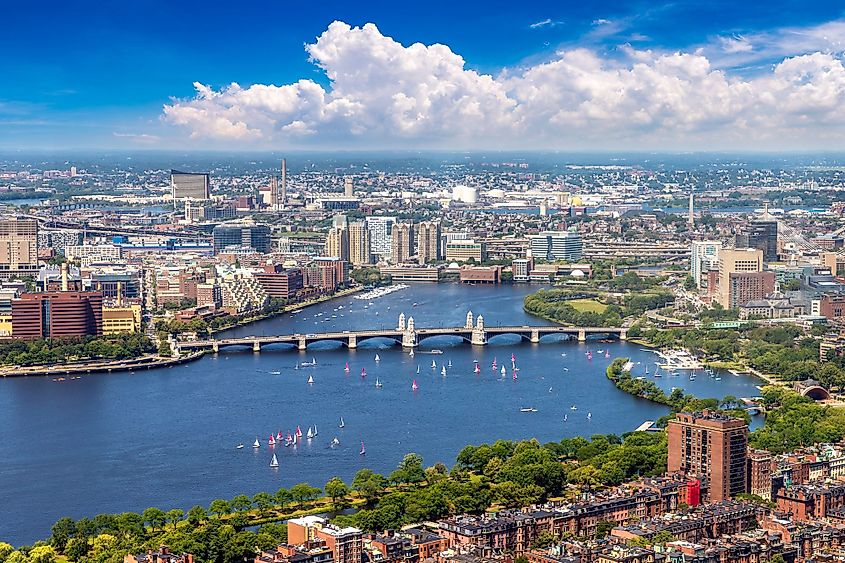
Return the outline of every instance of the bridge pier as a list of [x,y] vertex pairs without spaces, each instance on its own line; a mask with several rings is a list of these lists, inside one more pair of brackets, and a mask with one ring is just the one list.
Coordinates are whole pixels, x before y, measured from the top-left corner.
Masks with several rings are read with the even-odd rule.
[[578,337],[577,337],[579,342],[585,342],[586,340],[586,331],[582,329],[579,329],[578,333]]
[[307,346],[307,341],[305,337],[300,337],[298,341],[298,350],[302,351],[306,350]]
[[252,349],[254,353],[260,353],[261,349],[261,346],[259,341],[253,341],[252,345]]
[[216,342],[215,341],[212,345],[212,347],[213,353],[218,354],[219,352],[219,344]]
[[539,335],[539,331],[535,329],[531,331],[529,339],[531,343],[539,343],[540,339]]
[[348,339],[348,344],[347,344],[349,349],[356,349],[357,347],[357,336],[353,335],[350,335]]
[[409,330],[402,333],[402,348],[414,348],[418,346],[418,342],[417,335],[416,331]]
[[623,341],[626,341],[627,339],[627,331],[628,330],[624,329],[620,331],[619,335],[619,339]]
[[471,345],[477,345],[482,346],[487,344],[487,335],[486,331],[478,329],[474,329],[471,334]]

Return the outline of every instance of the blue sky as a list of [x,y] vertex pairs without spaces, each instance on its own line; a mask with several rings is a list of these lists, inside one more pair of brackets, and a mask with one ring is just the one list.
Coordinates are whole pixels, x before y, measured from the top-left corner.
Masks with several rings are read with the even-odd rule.
[[[283,0],[227,2],[104,1],[15,2],[3,7],[4,28],[0,40],[0,147],[6,148],[374,148],[698,148],[703,149],[806,148],[841,143],[839,68],[845,35],[843,7],[839,2],[669,2],[288,2]],[[795,106],[759,111],[773,97],[792,100]],[[413,43],[446,45],[448,52],[408,50]],[[774,66],[794,57],[794,62],[777,72]],[[367,23],[375,24],[377,31],[358,32]],[[209,88],[198,96],[194,81]],[[333,21],[349,24],[328,32]],[[233,81],[240,85],[238,92],[226,89]],[[675,52],[688,56],[682,60],[670,58]],[[705,91],[719,93],[700,99]]]

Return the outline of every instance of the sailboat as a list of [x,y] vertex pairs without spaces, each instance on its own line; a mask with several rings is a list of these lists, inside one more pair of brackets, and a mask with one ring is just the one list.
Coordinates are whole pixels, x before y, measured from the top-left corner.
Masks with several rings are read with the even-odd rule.
[[590,351],[588,351],[586,355],[588,360],[592,360],[593,358],[592,352]]
[[330,444],[330,447],[334,448],[335,447],[340,444],[340,443],[337,437],[334,437]]
[[610,355],[609,350],[606,350],[605,353],[605,358],[608,359],[610,358]]
[[294,441],[293,436],[292,438],[291,434],[289,430],[286,438],[285,441],[285,447],[289,447]]
[[420,367],[418,364],[416,373],[419,374],[420,374]]
[[339,428],[344,428],[345,426],[344,420],[343,419],[341,415],[340,419]]
[[302,436],[302,432],[300,426],[297,426],[295,435],[297,438],[301,438]]
[[347,373],[351,372],[350,371],[349,364],[350,363],[346,362],[344,371]]
[[506,370],[505,366],[502,366],[500,372],[501,370],[501,375],[504,376],[506,375]]
[[276,442],[282,442],[283,440],[283,435],[280,430],[279,432],[278,430],[276,437]]
[[313,376],[309,376],[307,383],[310,385],[312,385],[314,382]]
[[432,361],[431,366],[432,369],[436,369],[436,363],[433,359]]
[[268,441],[268,445],[272,447],[273,445],[274,447],[276,442],[273,434],[271,434]]
[[374,361],[376,362],[380,362],[380,357],[378,353],[376,353],[375,356]]
[[311,427],[309,426],[308,430],[307,431],[306,438],[310,440],[311,439],[315,436],[314,435]]
[[414,379],[412,385],[412,390],[414,391],[418,390],[418,386],[416,380],[417,379]]
[[452,363],[451,360],[449,360],[447,366],[447,367],[451,368],[452,367]]
[[381,388],[382,386],[377,376],[377,379],[375,383],[375,387],[377,388]]
[[274,453],[271,461],[270,462],[270,467],[275,468],[279,467],[279,463],[276,454]]
[[494,359],[492,363],[492,368],[494,371],[497,367],[497,362],[495,356]]
[[566,413],[564,416],[564,419],[563,419],[565,423],[568,419],[568,415]]
[[587,416],[587,420],[591,420],[592,417],[591,412],[588,412]]
[[516,354],[512,353],[511,358],[511,362],[514,363],[515,363],[515,355]]
[[447,375],[447,371],[445,366],[444,365],[441,369],[441,374],[442,376],[446,376]]
[[414,357],[415,353],[413,348],[411,348],[409,354],[410,357]]
[[257,437],[253,445],[253,448],[260,448],[260,443],[258,438]]
[[364,442],[362,440],[361,444],[360,455],[365,455],[366,453]]
[[474,371],[474,373],[479,374],[480,372],[480,368],[478,364],[475,364]]
[[316,437],[318,434],[318,429],[316,423],[314,426],[313,437]]
[[367,374],[365,368],[362,368],[361,372],[361,376],[362,378],[366,377]]
[[514,370],[512,373],[512,378],[513,380],[517,380],[517,372]]

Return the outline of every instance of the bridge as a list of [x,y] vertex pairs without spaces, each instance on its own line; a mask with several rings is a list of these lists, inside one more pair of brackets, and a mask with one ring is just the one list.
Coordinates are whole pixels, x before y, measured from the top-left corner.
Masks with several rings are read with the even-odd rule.
[[355,349],[360,343],[374,339],[388,339],[405,348],[416,348],[423,340],[434,337],[451,336],[458,337],[471,344],[481,346],[486,345],[491,337],[505,334],[514,335],[533,343],[538,343],[543,336],[554,334],[570,336],[583,343],[588,336],[597,334],[617,337],[622,340],[627,340],[627,328],[616,327],[529,326],[531,325],[485,327],[483,316],[479,315],[474,323],[472,311],[467,313],[465,326],[460,327],[416,328],[413,317],[406,319],[404,314],[400,314],[397,326],[388,329],[281,335],[236,337],[232,338],[199,340],[176,343],[179,352],[212,351],[216,353],[226,347],[251,347],[254,352],[260,352],[263,345],[284,344],[292,345],[299,350],[306,350],[311,343],[330,341],[339,343],[350,349]]

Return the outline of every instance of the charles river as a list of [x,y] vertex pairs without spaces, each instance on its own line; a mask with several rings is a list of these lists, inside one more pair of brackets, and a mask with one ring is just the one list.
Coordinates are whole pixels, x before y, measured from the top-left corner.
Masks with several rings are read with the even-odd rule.
[[[207,506],[212,499],[275,490],[305,481],[319,488],[335,474],[348,481],[363,466],[388,474],[408,451],[421,454],[427,466],[443,460],[450,467],[463,445],[506,439],[558,440],[568,436],[628,432],[669,412],[666,408],[617,391],[603,374],[613,357],[628,356],[636,363],[635,376],[654,369],[655,355],[632,343],[564,340],[551,335],[534,345],[512,336],[494,336],[487,347],[473,347],[450,337],[425,339],[414,357],[383,340],[364,342],[354,352],[330,343],[314,344],[304,353],[282,346],[268,346],[259,354],[234,348],[183,366],[151,371],[88,376],[58,383],[53,377],[10,378],[0,381],[0,496],[3,506],[0,540],[19,545],[49,536],[49,528],[60,516],[83,517],[105,512],[140,511],[150,506],[187,509],[196,504]],[[462,326],[468,309],[484,316],[486,325],[550,324],[523,313],[522,298],[537,286],[413,285],[370,302],[345,297],[229,332],[234,335],[309,333],[394,326],[401,312],[414,317],[417,327]],[[754,397],[759,380],[725,374],[720,382],[701,373],[694,382],[683,376],[652,379],[663,388],[682,387],[701,397]],[[297,447],[267,446],[269,434],[317,425],[319,435]],[[504,379],[490,368],[494,358],[509,369]],[[511,354],[515,355],[519,378],[511,377]],[[295,369],[295,365],[316,359],[316,367]],[[274,450],[281,467],[268,467]],[[257,436],[262,441],[259,450],[251,447]],[[482,373],[474,374],[474,360],[478,360]],[[440,367],[452,361],[444,378]],[[537,412],[519,412],[522,407],[533,407]],[[366,445],[366,455],[359,455],[362,440]],[[423,353],[441,348],[443,355]],[[609,350],[610,360],[596,351]],[[328,447],[335,436],[341,445]]]

